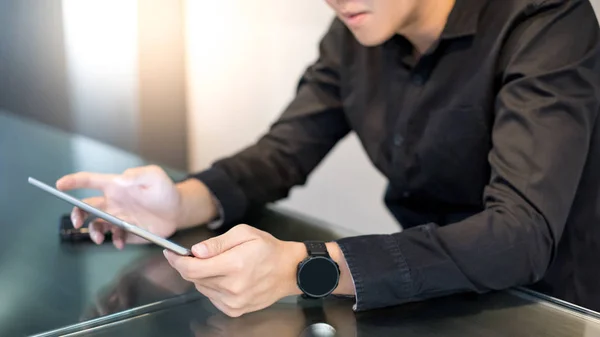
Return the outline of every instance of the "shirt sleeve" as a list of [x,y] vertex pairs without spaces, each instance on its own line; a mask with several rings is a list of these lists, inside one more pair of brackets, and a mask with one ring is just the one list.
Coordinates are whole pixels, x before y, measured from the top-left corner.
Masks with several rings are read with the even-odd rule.
[[305,184],[308,176],[337,143],[341,139],[349,133],[350,128],[344,114],[340,97],[340,76],[339,72],[342,52],[340,48],[345,28],[341,22],[335,19],[320,42],[318,59],[308,67],[298,84],[296,96],[280,116],[271,126],[268,132],[254,144],[231,156],[218,160],[209,169],[190,176],[202,181],[213,194],[220,207],[220,217],[211,226],[215,228],[222,224],[226,226],[234,224],[244,215],[248,208],[254,205],[262,205],[287,197],[292,187]]
[[600,57],[598,24],[589,1],[557,1],[544,2],[531,12],[510,35],[504,49],[502,85],[497,97],[489,162],[491,169],[491,178],[483,193],[484,210],[459,222],[443,227],[430,223],[390,235],[359,236],[338,240],[353,276],[357,293],[357,310],[365,310],[467,291],[482,292],[535,283],[542,278],[553,258],[563,231],[582,174],[600,105]]

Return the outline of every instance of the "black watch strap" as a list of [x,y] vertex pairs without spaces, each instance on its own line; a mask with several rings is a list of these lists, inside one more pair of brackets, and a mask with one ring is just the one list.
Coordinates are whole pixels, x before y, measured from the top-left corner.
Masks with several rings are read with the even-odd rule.
[[329,256],[325,242],[319,241],[305,241],[304,243],[307,249],[307,252],[309,256],[318,256],[329,257]]

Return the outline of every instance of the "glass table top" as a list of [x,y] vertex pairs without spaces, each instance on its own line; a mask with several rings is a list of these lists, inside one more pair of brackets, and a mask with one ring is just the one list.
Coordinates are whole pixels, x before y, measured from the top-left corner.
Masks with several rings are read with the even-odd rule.
[[[64,174],[84,170],[116,173],[130,167],[147,164],[143,159],[112,147],[4,113],[0,111],[0,215],[0,332],[0,336],[36,335],[41,336],[69,335],[128,336],[134,335],[161,336],[293,336],[330,335],[334,331],[340,336],[600,336],[600,322],[598,314],[529,291],[513,290],[482,295],[467,294],[365,312],[353,313],[351,299],[332,298],[322,301],[311,301],[296,297],[286,298],[267,309],[235,319],[228,318],[219,312],[199,293],[167,264],[160,247],[149,245],[129,246],[123,251],[118,251],[109,244],[98,246],[85,242],[73,243],[61,242],[59,238],[59,218],[72,209],[68,204],[34,188],[27,183],[27,177],[31,176],[50,184]],[[248,222],[284,240],[330,240],[355,233],[271,206],[249,215]],[[216,234],[203,227],[177,233],[173,240],[187,247]],[[173,179],[183,179],[184,173],[166,169]],[[79,191],[71,193],[80,198],[92,195],[92,191]]]

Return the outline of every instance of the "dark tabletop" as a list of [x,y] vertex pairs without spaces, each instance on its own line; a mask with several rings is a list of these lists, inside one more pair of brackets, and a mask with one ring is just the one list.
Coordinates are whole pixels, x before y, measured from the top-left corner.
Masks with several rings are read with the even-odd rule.
[[[59,240],[59,218],[71,210],[69,205],[29,185],[26,177],[32,176],[51,185],[64,174],[83,170],[116,173],[129,167],[148,164],[138,157],[80,136],[71,135],[0,111],[0,268],[0,336],[44,335],[159,336],[300,336],[332,336],[329,332],[336,330],[339,336],[600,336],[600,315],[522,290],[513,290],[483,295],[468,294],[360,313],[352,312],[352,300],[340,298],[312,301],[296,297],[285,298],[268,309],[233,319],[225,317],[165,262],[161,248],[153,245],[131,245],[119,252],[109,244],[98,246],[88,243],[66,243]],[[247,222],[284,240],[301,240],[312,239],[329,240],[356,233],[273,207],[256,211],[248,216]],[[187,247],[216,234],[202,227],[178,233],[173,240]],[[77,191],[71,193],[79,198],[93,195],[94,191]],[[182,179],[183,173],[166,169],[173,179]]]

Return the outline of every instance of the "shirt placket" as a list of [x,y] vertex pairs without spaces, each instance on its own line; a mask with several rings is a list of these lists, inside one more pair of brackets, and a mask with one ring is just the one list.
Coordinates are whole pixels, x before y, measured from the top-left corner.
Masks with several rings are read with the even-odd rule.
[[[398,97],[399,99],[393,103],[391,107],[399,115],[393,127],[391,140],[392,166],[394,176],[401,186],[407,186],[408,182],[407,172],[410,167],[414,167],[413,150],[415,145],[411,135],[410,122],[418,112],[420,98],[425,87],[429,75],[428,72],[429,55],[425,55],[418,61],[412,56],[407,54],[395,62],[401,62],[402,67],[396,67],[399,71],[391,87],[391,91],[402,92],[402,95],[391,93],[391,97]],[[402,197],[406,198],[410,197],[410,192],[406,187],[402,191],[398,191]]]

